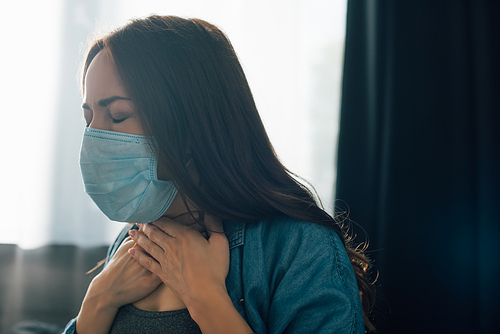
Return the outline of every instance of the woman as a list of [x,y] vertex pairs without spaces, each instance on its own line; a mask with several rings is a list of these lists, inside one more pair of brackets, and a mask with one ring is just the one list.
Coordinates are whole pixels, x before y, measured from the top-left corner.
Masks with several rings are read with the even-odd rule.
[[369,262],[361,251],[352,249],[336,221],[319,207],[308,189],[294,179],[276,157],[260,119],[244,74],[230,43],[218,28],[201,20],[151,16],[144,19],[138,19],[94,42],[88,53],[83,69],[84,113],[87,124],[82,144],[81,165],[86,191],[110,219],[138,224],[124,230],[108,253],[109,262],[90,285],[77,318],[67,324],[66,333],[193,333],[361,333],[372,327],[368,317],[373,299],[373,291],[367,276]]

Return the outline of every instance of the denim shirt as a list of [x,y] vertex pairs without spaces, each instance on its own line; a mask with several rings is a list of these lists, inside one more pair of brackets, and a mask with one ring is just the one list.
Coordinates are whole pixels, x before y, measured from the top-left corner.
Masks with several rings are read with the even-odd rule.
[[[281,217],[250,224],[224,222],[224,230],[228,238],[230,251],[230,265],[226,283],[226,288],[234,306],[255,333],[261,334],[294,333],[364,333],[364,324],[360,298],[354,273],[343,245],[337,233],[330,229],[316,224],[295,220],[288,217]],[[109,255],[113,255],[119,245],[128,234],[123,233],[121,238],[109,250]],[[74,333],[75,318],[67,326],[64,334]]]

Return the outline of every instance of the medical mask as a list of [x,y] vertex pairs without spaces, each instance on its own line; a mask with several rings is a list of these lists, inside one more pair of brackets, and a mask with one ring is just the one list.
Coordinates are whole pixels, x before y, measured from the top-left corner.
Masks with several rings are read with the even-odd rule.
[[80,155],[80,164],[85,190],[100,209],[108,218],[115,221],[135,223],[148,223],[156,220],[164,214],[171,204],[177,193],[177,189],[172,181],[157,180],[157,159],[144,136],[89,128],[85,128]]

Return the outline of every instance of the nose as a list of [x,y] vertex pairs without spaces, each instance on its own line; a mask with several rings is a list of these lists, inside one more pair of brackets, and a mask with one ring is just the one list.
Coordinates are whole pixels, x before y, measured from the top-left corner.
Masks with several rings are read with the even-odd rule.
[[90,123],[88,127],[90,128],[102,130],[111,130],[111,126],[110,121],[106,118],[105,113],[101,112],[94,112]]

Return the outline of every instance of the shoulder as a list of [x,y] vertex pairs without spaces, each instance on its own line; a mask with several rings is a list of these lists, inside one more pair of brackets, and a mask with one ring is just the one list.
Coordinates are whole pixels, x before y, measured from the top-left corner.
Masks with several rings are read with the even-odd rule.
[[260,221],[254,224],[247,224],[247,230],[250,231],[254,230],[262,232],[266,231],[266,234],[271,235],[277,234],[286,235],[294,239],[299,239],[305,236],[313,236],[328,239],[330,239],[332,235],[337,235],[335,231],[325,226],[310,222],[296,219],[286,216],[281,216],[274,218]]
[[344,246],[338,234],[333,230],[325,226],[310,222],[294,219],[287,216],[281,216],[276,218],[266,220],[253,224],[248,224],[245,228],[245,244],[255,244],[255,246],[262,246],[266,251],[275,255],[286,253],[301,255],[309,259],[313,257],[319,258],[329,262],[334,259],[340,265],[350,265]]
[[338,289],[343,290],[346,294],[357,297],[359,293],[357,288],[357,284],[351,264],[343,243],[338,234],[333,230],[325,226],[310,222],[298,220],[284,216],[273,219],[266,220],[253,224],[246,225],[244,235],[244,257],[254,262],[261,258],[261,264],[267,266],[269,275],[276,279],[281,280],[281,275],[314,276],[325,284],[333,284]]
[[[297,332],[307,332],[312,329],[316,333],[330,332],[347,333],[358,333],[362,328],[362,314],[357,284],[353,270],[341,239],[334,230],[321,225],[288,217],[280,217],[244,226],[243,265],[247,274],[243,276],[248,282],[251,291],[259,291],[265,298],[256,301],[258,308],[268,309],[268,325],[271,332],[280,333],[284,331]],[[259,285],[263,282],[267,282],[264,288]]]

